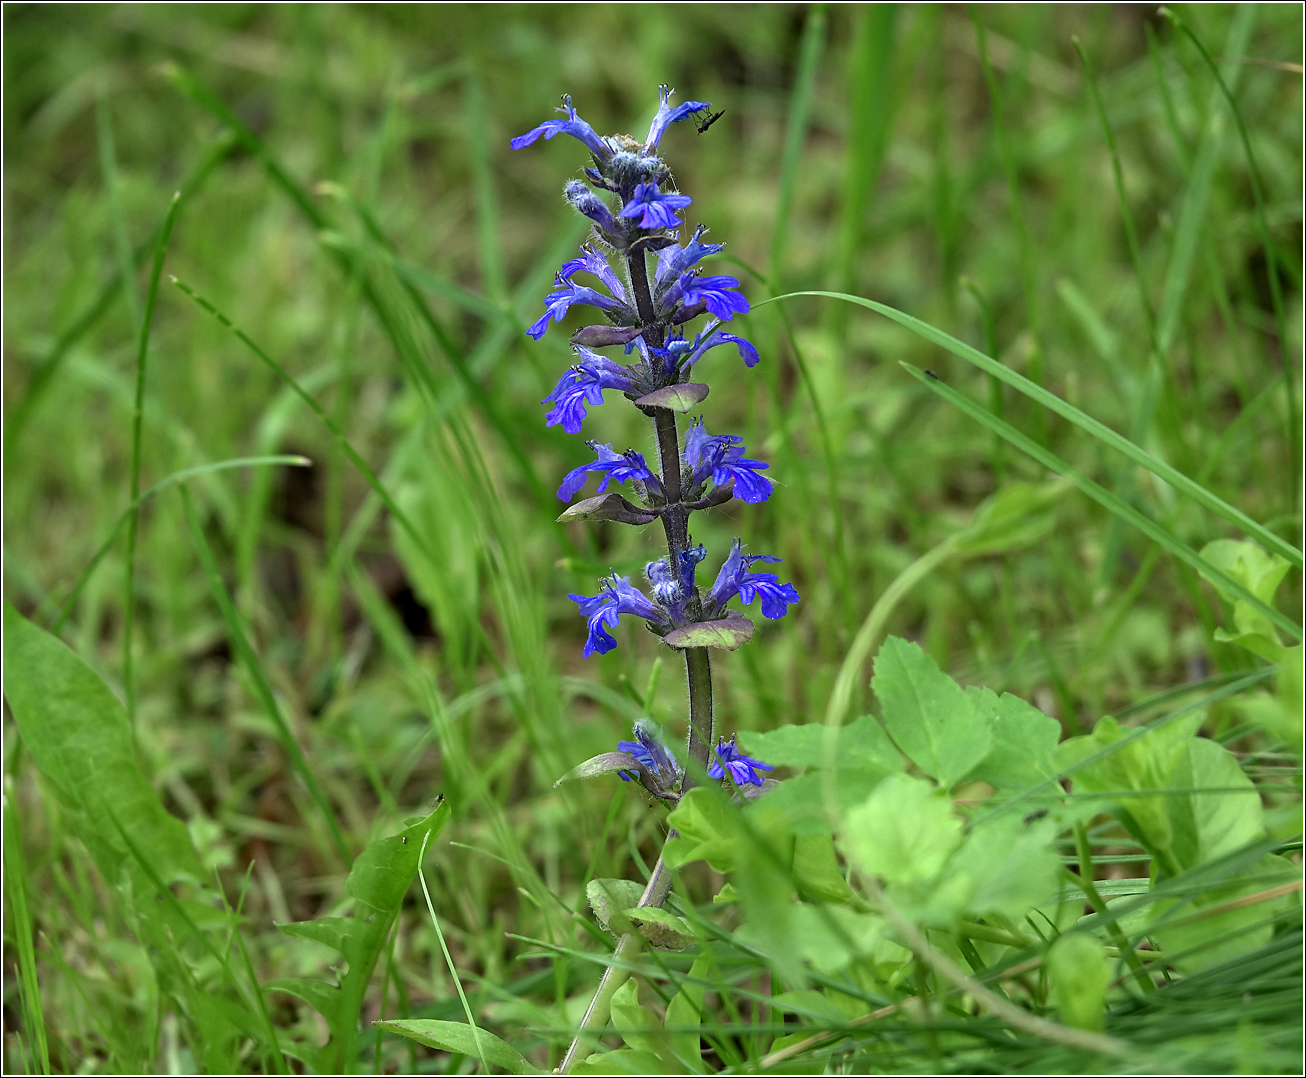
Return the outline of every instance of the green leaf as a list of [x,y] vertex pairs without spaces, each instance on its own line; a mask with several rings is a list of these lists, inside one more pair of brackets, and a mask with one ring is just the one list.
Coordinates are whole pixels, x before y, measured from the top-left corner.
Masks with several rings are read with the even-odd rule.
[[658,1068],[658,1073],[663,1073],[667,1062],[666,1048],[662,1042],[663,1032],[661,1023],[656,1016],[640,1004],[638,997],[638,980],[631,976],[613,995],[611,1003],[611,1021],[614,1031],[618,1033],[629,1048],[635,1051],[654,1055],[664,1064]]
[[964,690],[938,668],[934,661],[918,646],[896,637],[887,638],[875,658],[872,686],[882,706],[886,726],[896,745],[922,770],[949,788],[980,764],[993,745],[993,732]]
[[[1248,541],[1218,540],[1206,545],[1200,553],[1203,558],[1220,569],[1267,606],[1273,606],[1275,593],[1292,564],[1276,554],[1268,554],[1256,544]],[[1217,583],[1223,597],[1233,603],[1233,620],[1237,633],[1217,631],[1215,639],[1235,643],[1272,662],[1281,661],[1283,649],[1270,619]]]
[[[185,825],[167,812],[137,765],[128,720],[123,707],[96,673],[60,641],[22,617],[13,606],[5,602],[3,617],[4,691],[24,743],[36,765],[74,821],[74,827],[107,880],[118,882],[123,870],[134,864],[126,842],[106,821],[110,810],[132,845],[148,857],[153,870],[162,881],[203,880],[204,874]],[[145,893],[153,889],[144,882]]]
[[747,618],[733,613],[725,618],[714,621],[688,624],[672,631],[663,638],[663,642],[674,648],[683,649],[698,647],[707,647],[733,651],[751,639],[755,625]]
[[574,1069],[574,1073],[602,1075],[621,1074],[640,1075],[661,1074],[668,1073],[666,1063],[654,1053],[627,1049],[619,1049],[608,1052],[592,1054]]
[[701,383],[684,383],[655,390],[636,399],[634,403],[641,407],[660,407],[667,408],[686,414],[709,395],[709,386]]
[[702,1061],[699,1030],[705,993],[704,981],[708,979],[711,968],[711,961],[705,956],[697,959],[689,971],[688,978],[668,1005],[664,1026],[667,1033],[669,1046],[675,1057],[685,1062],[693,1069],[700,1069]]
[[972,830],[961,847],[948,862],[943,874],[950,882],[963,878],[969,882],[970,892],[963,909],[973,917],[986,917],[996,914],[1018,921],[1055,891],[1060,860],[1052,845],[1058,825],[1046,818],[1025,826],[1016,815],[1007,814],[996,817]]
[[1057,776],[1055,753],[1061,733],[1060,724],[1023,699],[1007,693],[999,697],[989,689],[972,687],[967,692],[977,710],[990,718],[994,747],[969,777],[986,781],[999,790],[1023,790]]
[[962,823],[952,812],[952,806],[945,793],[926,780],[896,773],[882,781],[864,804],[845,815],[838,845],[857,868],[891,883],[908,883],[933,881],[962,840]]
[[263,986],[266,991],[290,994],[306,1002],[323,1016],[332,1030],[337,1029],[346,1019],[342,1012],[344,997],[341,986],[315,979],[305,978],[280,978],[268,982]]
[[[710,866],[720,872],[728,872],[735,868],[739,848],[740,828],[735,809],[715,790],[708,787],[697,787],[686,794],[668,817],[668,823],[680,836],[666,842],[663,855],[670,867],[677,867],[699,860],[706,860]],[[771,799],[773,792],[757,804],[759,808]]]
[[644,891],[644,886],[634,881],[622,879],[601,878],[592,880],[587,884],[586,891],[587,900],[600,926],[605,930],[619,935],[632,931],[632,926],[622,911],[636,906]]
[[626,918],[637,932],[656,948],[667,950],[681,950],[694,945],[697,941],[686,919],[659,907],[632,907],[623,911]]
[[1233,699],[1231,705],[1242,720],[1252,723],[1276,740],[1285,742],[1292,751],[1300,752],[1303,738],[1303,715],[1300,707],[1293,709],[1287,708],[1278,696],[1265,692],[1256,692],[1242,695]]
[[657,518],[658,513],[637,506],[616,493],[609,493],[585,499],[570,506],[556,518],[558,522],[567,522],[579,520],[613,521],[636,525],[646,524]]
[[1218,885],[1204,889],[1190,902],[1174,899],[1159,900],[1152,911],[1156,918],[1148,932],[1166,954],[1167,961],[1182,973],[1193,974],[1265,946],[1274,934],[1274,917],[1291,912],[1300,917],[1300,896],[1296,893],[1281,894],[1270,899],[1215,912],[1220,908],[1263,893],[1283,884],[1301,880],[1301,868],[1282,857],[1266,854],[1246,871],[1227,878]]
[[542,1072],[531,1064],[515,1049],[501,1038],[479,1027],[474,1031],[465,1023],[427,1019],[379,1020],[372,1023],[375,1028],[400,1035],[431,1048],[466,1056],[473,1060],[480,1059],[477,1041],[486,1061],[515,1074],[537,1074]]
[[393,911],[401,904],[417,873],[421,853],[441,833],[451,811],[442,798],[440,804],[429,816],[394,836],[371,843],[355,860],[346,881],[346,890],[354,898],[376,910]]
[[748,752],[776,766],[827,768],[859,770],[883,775],[903,769],[902,758],[879,723],[872,715],[864,715],[846,725],[834,727],[819,723],[783,726],[770,732],[746,733]]
[[846,811],[864,802],[885,775],[885,771],[842,770],[838,771],[814,770],[803,775],[783,781],[765,795],[764,802],[768,809],[781,815],[787,829],[797,835],[831,835]]
[[[1075,793],[1164,790],[1173,784],[1170,777],[1186,752],[1188,743],[1204,716],[1194,711],[1158,727],[1126,732],[1111,716],[1100,719],[1089,735],[1069,739],[1058,746],[1056,758],[1059,771],[1071,771]],[[1166,795],[1135,796],[1109,803],[1109,810],[1159,861],[1165,875],[1176,875],[1182,870],[1172,849],[1173,836]]]
[[555,782],[555,787],[571,780],[591,778],[621,772],[638,772],[642,770],[641,764],[629,753],[619,752],[609,752],[591,758],[576,766]]
[[1052,997],[1064,1024],[1076,1028],[1099,1032],[1103,1029],[1106,992],[1110,979],[1110,969],[1105,947],[1090,933],[1080,931],[1062,934],[1050,947],[1046,959],[1046,967],[1051,981]]
[[828,834],[814,835],[798,835],[795,840],[793,871],[800,895],[833,903],[841,903],[852,897],[852,892],[839,868],[832,839]]
[[1172,772],[1171,781],[1175,787],[1194,789],[1192,793],[1169,797],[1168,802],[1173,838],[1172,847],[1176,862],[1183,870],[1215,860],[1265,836],[1263,810],[1259,792],[1230,752],[1213,740],[1197,737],[1188,742],[1185,753]]

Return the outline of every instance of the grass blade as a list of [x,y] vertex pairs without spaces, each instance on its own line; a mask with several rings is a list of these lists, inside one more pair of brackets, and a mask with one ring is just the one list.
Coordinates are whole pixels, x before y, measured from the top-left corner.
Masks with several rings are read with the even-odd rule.
[[345,864],[351,863],[352,857],[334,813],[306,760],[282,712],[257,656],[252,647],[218,566],[214,553],[195,510],[187,488],[183,485],[179,489],[198,555],[227,627],[231,643],[247,673],[260,703],[279,734],[284,749],[322,814],[338,853]]
[[794,296],[820,296],[857,304],[884,316],[1001,380],[1087,432],[1194,500],[1224,520],[1301,568],[1304,564],[1302,552],[1170,465],[1155,457],[1091,416],[949,334],[910,315],[875,301],[847,294],[821,291],[800,291],[776,297],[755,305],[759,306]]
[[132,506],[121,515],[108,536],[97,550],[59,610],[50,630],[56,636],[65,624],[77,600],[99,564],[109,551],[132,511],[150,498],[173,485],[198,476],[230,469],[279,465],[310,466],[312,462],[307,458],[295,454],[238,458],[199,465],[173,473],[143,492]]
[[[127,524],[123,641],[123,679],[128,723],[135,723],[135,681],[132,652],[135,608],[134,577],[134,558],[138,518],[139,482],[143,426],[146,367],[150,330],[167,246],[181,202],[180,192],[175,192],[156,241],[143,314],[140,321],[132,430],[130,474],[130,501]],[[132,288],[132,281],[124,281],[125,287]]]
[[27,877],[18,829],[11,800],[12,788],[7,790],[3,802],[3,838],[4,890],[12,920],[8,922],[18,954],[18,974],[23,1006],[29,1033],[34,1043],[41,1075],[51,1073],[45,1023],[36,968],[33,940],[33,927],[26,897]]
[[[4,426],[3,443],[5,457],[10,455],[32,414],[72,348],[107,312],[124,281],[122,273],[117,270],[91,303],[54,342],[35,371],[24,395],[15,406]],[[237,143],[225,131],[214,143],[180,187],[183,204],[200,190]],[[158,230],[132,253],[132,266],[140,265],[155,247],[162,223]]]
[[1080,473],[1070,465],[1003,421],[999,420],[973,401],[909,364],[902,362],[901,366],[928,388],[1032,457],[1050,470],[1069,479],[1082,491],[1111,512],[1123,518],[1219,588],[1247,603],[1296,640],[1302,640],[1302,629],[1288,618],[1263,602],[1232,578],[1203,559],[1170,532]]

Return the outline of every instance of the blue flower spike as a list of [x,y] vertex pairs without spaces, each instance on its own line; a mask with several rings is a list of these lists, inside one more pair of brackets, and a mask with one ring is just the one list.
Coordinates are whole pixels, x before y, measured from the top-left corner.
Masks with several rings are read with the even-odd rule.
[[[618,751],[626,752],[651,771],[661,781],[669,785],[677,779],[681,771],[673,755],[664,743],[664,730],[660,727],[655,730],[651,721],[642,717],[634,725],[635,741],[618,741]],[[629,781],[636,776],[632,773],[618,772],[623,781]]]

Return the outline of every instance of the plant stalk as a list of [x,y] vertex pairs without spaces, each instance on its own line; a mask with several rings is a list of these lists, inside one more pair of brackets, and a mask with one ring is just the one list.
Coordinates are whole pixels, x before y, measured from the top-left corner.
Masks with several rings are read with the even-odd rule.
[[[682,500],[680,444],[674,412],[665,408],[646,409],[654,424],[666,507],[661,515],[671,566],[678,572],[681,552],[688,547],[687,512]],[[706,772],[715,738],[710,657],[706,648],[684,649],[689,697],[689,725],[687,752],[691,764],[686,768],[681,787],[682,794],[696,785],[695,771]],[[637,955],[644,939],[637,933],[622,934],[575,1036],[558,1069],[558,1074],[570,1074],[588,1044],[595,1044],[610,1015],[611,999],[631,975],[625,965]],[[645,342],[653,347],[661,347],[666,329],[655,317],[643,252],[626,255],[631,285],[640,319],[646,327]],[[671,872],[660,855],[636,908],[662,907],[670,890]],[[699,602],[697,595],[690,599],[690,609],[697,613]],[[666,842],[678,836],[674,828],[668,834]]]

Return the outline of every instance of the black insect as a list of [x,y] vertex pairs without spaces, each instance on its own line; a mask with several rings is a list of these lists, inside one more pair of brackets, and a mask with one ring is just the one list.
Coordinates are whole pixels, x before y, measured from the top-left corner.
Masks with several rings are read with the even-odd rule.
[[929,369],[925,369],[923,373],[931,379],[936,381],[940,380],[938,375],[934,371]]
[[705,119],[696,119],[695,121],[699,134],[703,133],[724,114],[724,110],[722,110],[710,115]]
[[1048,810],[1043,809],[1041,810],[1037,810],[1024,817],[1024,824],[1030,824],[1049,815]]

